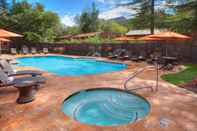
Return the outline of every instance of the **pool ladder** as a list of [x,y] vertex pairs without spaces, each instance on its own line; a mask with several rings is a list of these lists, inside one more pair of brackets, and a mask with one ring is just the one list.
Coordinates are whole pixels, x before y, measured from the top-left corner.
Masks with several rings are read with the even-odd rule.
[[155,65],[156,75],[156,81],[155,79],[156,83],[156,86],[154,91],[154,89],[151,85],[151,87],[142,87],[130,89],[128,89],[128,83],[136,77],[142,73],[148,68],[152,68],[152,65],[151,67],[147,67],[143,68],[138,71],[133,73],[124,83],[124,89],[127,91],[134,91],[146,88],[150,88],[152,92],[155,91],[158,91],[159,77],[159,66],[157,61]]

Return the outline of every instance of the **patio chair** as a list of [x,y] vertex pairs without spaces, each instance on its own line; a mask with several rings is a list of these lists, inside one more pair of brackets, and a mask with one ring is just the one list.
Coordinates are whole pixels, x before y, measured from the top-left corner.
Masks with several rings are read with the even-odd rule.
[[130,53],[129,52],[125,50],[125,51],[122,52],[119,57],[120,60],[129,60],[130,56]]
[[92,56],[95,57],[101,57],[101,53],[97,51],[93,53]]
[[139,56],[138,56],[135,54],[131,56],[130,59],[131,61],[138,62],[139,60]]
[[48,48],[43,48],[43,53],[45,54],[49,53]]
[[110,59],[115,59],[119,57],[121,55],[122,51],[121,49],[118,49],[116,50],[107,57]]
[[155,56],[152,54],[150,54],[149,58],[145,61],[149,64],[154,64],[155,60]]
[[36,54],[37,53],[37,49],[35,48],[31,48],[31,52],[32,54]]
[[42,73],[38,71],[28,70],[19,71],[15,71],[15,68],[14,70],[11,64],[10,64],[5,60],[1,60],[0,63],[0,65],[3,71],[10,76],[18,76],[25,75],[29,75],[33,76],[33,77],[42,75]]
[[29,53],[29,49],[27,47],[23,47],[22,50],[23,55],[24,54],[28,54]]
[[35,99],[34,95],[36,91],[36,90],[40,85],[45,83],[45,78],[41,77],[22,77],[18,78],[10,77],[6,74],[2,71],[4,70],[0,70],[0,87],[7,87],[12,86],[16,87],[19,91],[19,96],[16,101],[17,101],[17,103],[21,104],[28,103],[34,100]]
[[11,48],[11,54],[16,55],[17,53],[17,52],[16,48]]
[[138,55],[138,60],[141,61],[145,61],[146,60],[145,56],[140,55],[139,57]]
[[145,61],[146,60],[146,56],[145,52],[140,52],[140,56],[139,54],[138,59],[140,61]]

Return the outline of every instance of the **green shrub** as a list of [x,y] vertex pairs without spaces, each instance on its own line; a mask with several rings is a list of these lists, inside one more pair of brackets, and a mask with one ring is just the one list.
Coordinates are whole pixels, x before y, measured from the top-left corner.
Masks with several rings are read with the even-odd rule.
[[185,70],[178,73],[172,74],[163,75],[162,78],[163,79],[173,84],[178,85],[185,84],[191,82],[196,76],[197,78],[197,65],[195,65],[190,64],[186,65],[187,68]]

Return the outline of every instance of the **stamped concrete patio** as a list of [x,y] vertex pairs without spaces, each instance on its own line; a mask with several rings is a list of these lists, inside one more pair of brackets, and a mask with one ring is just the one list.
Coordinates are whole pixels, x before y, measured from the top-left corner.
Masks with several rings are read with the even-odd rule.
[[[31,103],[22,105],[16,104],[15,100],[16,100],[18,93],[17,89],[11,87],[9,88],[0,88],[0,131],[197,131],[197,95],[191,92],[181,88],[172,85],[160,80],[159,89],[157,92],[152,92],[147,89],[136,92],[138,93],[146,98],[150,102],[151,106],[151,112],[145,119],[132,124],[115,127],[102,127],[83,125],[76,121],[71,119],[64,115],[61,111],[61,107],[64,99],[73,93],[83,89],[106,87],[120,88],[123,89],[123,83],[128,77],[133,72],[147,65],[144,63],[135,63],[127,62],[129,65],[128,69],[120,72],[91,76],[75,77],[60,77],[56,76],[46,73],[43,74],[47,79],[47,83],[37,92],[36,96],[36,100]],[[145,71],[142,75],[136,78],[129,84],[129,88],[141,87],[148,86],[155,86],[155,71],[151,69]]]

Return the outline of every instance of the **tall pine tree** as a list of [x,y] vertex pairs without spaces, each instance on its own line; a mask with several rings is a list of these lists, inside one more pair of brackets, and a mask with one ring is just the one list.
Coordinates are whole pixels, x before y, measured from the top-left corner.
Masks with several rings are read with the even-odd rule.
[[[197,0],[134,0],[131,2],[129,2],[125,4],[119,5],[122,6],[126,6],[134,9],[133,7],[137,5],[141,8],[136,8],[137,12],[138,12],[136,16],[141,19],[143,19],[146,21],[141,20],[141,23],[142,21],[144,25],[149,25],[149,27],[151,31],[152,35],[154,32],[156,15],[155,14],[155,7],[157,6],[157,10],[159,10],[159,7],[161,3],[165,3],[165,7],[168,8],[175,9],[177,5],[182,5],[192,2],[196,2]],[[193,9],[197,7],[192,7]],[[157,2],[157,5],[156,4]],[[144,18],[141,18],[142,17]]]

